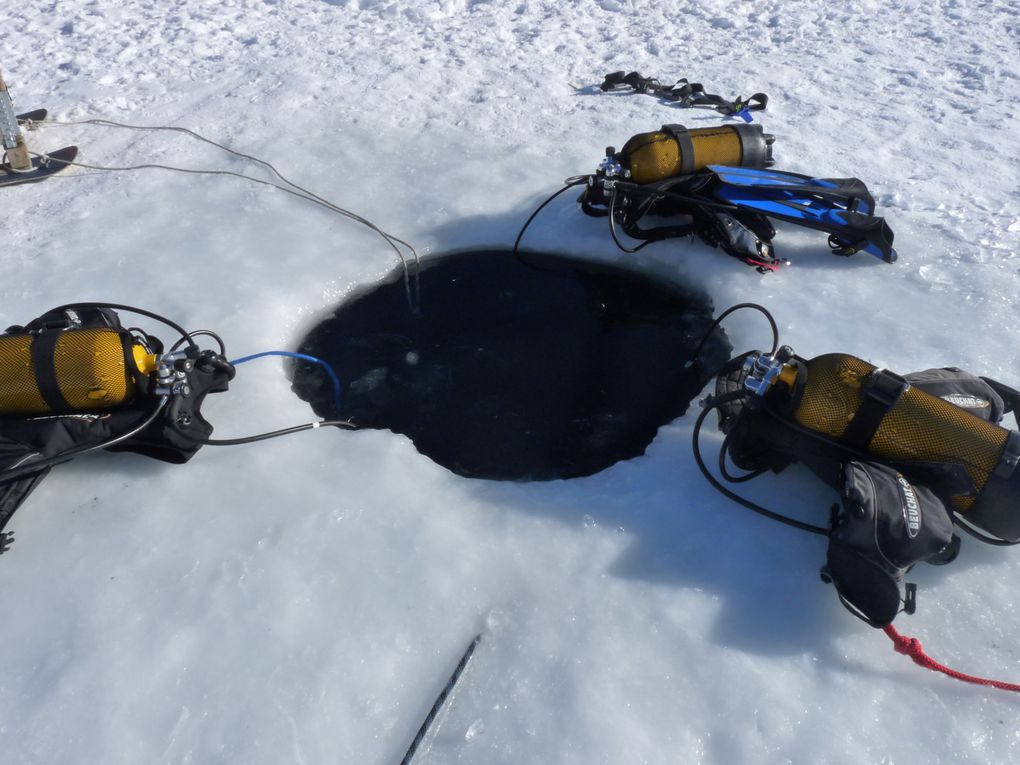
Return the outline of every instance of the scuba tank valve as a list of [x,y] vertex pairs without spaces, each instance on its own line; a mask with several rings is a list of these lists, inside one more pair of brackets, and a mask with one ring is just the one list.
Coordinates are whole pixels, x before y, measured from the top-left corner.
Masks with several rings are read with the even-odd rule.
[[[797,371],[784,361],[786,347],[769,356],[759,353],[753,353],[745,360],[743,370],[744,376],[744,388],[759,397],[763,397],[778,380],[790,386],[795,380]],[[784,356],[780,356],[781,351]]]

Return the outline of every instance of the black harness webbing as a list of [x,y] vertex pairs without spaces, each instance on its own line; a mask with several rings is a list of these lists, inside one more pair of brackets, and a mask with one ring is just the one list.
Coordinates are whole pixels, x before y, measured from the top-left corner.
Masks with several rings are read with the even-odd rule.
[[671,86],[664,85],[654,78],[646,78],[635,72],[618,71],[607,74],[601,86],[603,92],[629,86],[636,92],[654,95],[684,108],[711,108],[727,116],[732,116],[747,112],[764,110],[768,102],[768,96],[760,91],[745,99],[741,97],[731,101],[715,94],[706,93],[703,84],[690,82],[684,77]]
[[998,393],[1005,403],[1004,413],[1014,412],[1016,414],[1020,414],[1020,392],[1006,385],[988,377],[980,377]]

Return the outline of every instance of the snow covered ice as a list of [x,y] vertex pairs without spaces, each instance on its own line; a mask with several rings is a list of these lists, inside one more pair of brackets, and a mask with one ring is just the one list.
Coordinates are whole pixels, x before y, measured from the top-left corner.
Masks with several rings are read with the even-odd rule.
[[[461,680],[416,757],[415,763],[1011,763],[1020,756],[1020,708],[1012,695],[959,683],[913,666],[883,635],[850,617],[818,577],[825,543],[754,516],[718,495],[698,475],[689,451],[694,409],[662,429],[645,454],[583,479],[523,484],[470,481],[437,466],[392,432],[322,430],[231,449],[205,448],[186,466],[163,465],[132,455],[96,454],[54,469],[10,523],[17,542],[0,559],[0,751],[6,763],[397,763],[472,636],[484,636]],[[472,247],[509,247],[529,212],[569,176],[593,171],[606,147],[670,121],[698,127],[720,122],[712,111],[682,111],[645,96],[603,95],[596,87],[606,72],[627,69],[666,80],[686,77],[724,95],[770,94],[769,110],[755,116],[776,138],[777,169],[865,181],[895,233],[899,263],[832,258],[821,234],[780,224],[776,246],[794,265],[766,276],[704,245],[672,240],[627,256],[564,194],[529,228],[524,245],[627,266],[708,292],[718,311],[741,300],[765,303],[798,353],[847,352],[902,372],[947,364],[1020,384],[1016,337],[1020,268],[1017,113],[1020,37],[1017,2],[741,2],[381,0],[31,1],[4,4],[0,64],[20,111],[43,107],[65,122],[93,118],[188,128],[275,163],[286,175],[414,244],[423,255]],[[42,184],[0,191],[0,289],[4,326],[23,322],[58,304],[89,299],[136,304],[223,336],[232,357],[296,345],[338,302],[391,273],[395,256],[373,232],[278,191],[239,180],[150,170],[116,174],[76,168]],[[1015,585],[1020,581],[1020,552],[964,541],[961,557],[947,568],[917,567],[918,613],[895,623],[940,661],[980,675],[1020,681]],[[257,167],[182,135],[86,126],[46,127],[27,136],[36,151],[77,143],[82,162],[104,166],[149,163],[260,173]],[[313,420],[278,360],[243,365],[228,394],[209,398],[203,412],[225,438]],[[823,523],[833,496],[798,470],[743,487],[762,504]],[[765,346],[768,327],[751,313],[726,321],[737,350]]]

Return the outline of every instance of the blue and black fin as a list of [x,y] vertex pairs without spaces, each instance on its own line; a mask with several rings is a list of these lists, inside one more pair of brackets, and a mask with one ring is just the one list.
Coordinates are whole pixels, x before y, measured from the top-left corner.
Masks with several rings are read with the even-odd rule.
[[874,215],[875,202],[864,183],[856,178],[826,179],[779,171],[722,166],[708,166],[716,180],[709,192],[714,199],[727,205],[829,233],[829,245],[837,255],[851,255],[862,250],[890,263],[895,262],[897,255],[892,245],[894,234],[882,218]]

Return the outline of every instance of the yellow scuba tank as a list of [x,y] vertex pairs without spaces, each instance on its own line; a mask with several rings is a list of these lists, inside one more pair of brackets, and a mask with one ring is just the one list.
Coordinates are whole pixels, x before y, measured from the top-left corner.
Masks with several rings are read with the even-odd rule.
[[94,411],[112,408],[130,401],[137,389],[136,377],[156,371],[156,358],[126,330],[106,327],[56,329],[0,335],[0,416],[25,416]]
[[746,385],[776,415],[793,422],[802,429],[897,466],[939,467],[964,480],[952,481],[948,496],[951,507],[972,525],[1009,542],[1020,541],[1020,444],[1020,433],[1001,427],[912,385],[903,378],[848,354],[833,353],[806,360],[788,357],[785,361],[758,354],[748,359]]
[[756,124],[736,124],[689,130],[681,125],[665,125],[658,131],[638,134],[630,138],[615,158],[630,180],[639,184],[650,183],[681,175],[687,175],[713,165],[743,166],[761,168],[773,165],[772,149],[775,137],[764,133],[762,127]]

